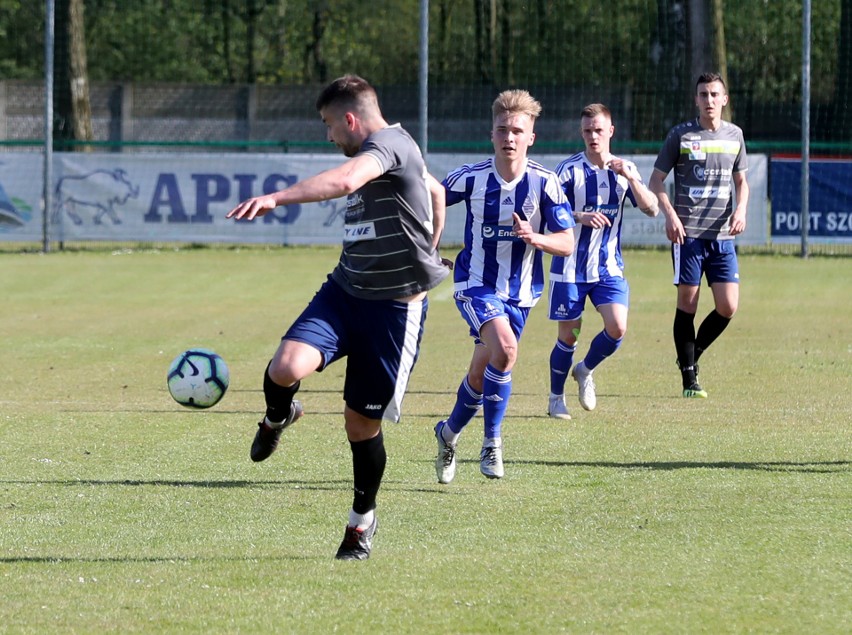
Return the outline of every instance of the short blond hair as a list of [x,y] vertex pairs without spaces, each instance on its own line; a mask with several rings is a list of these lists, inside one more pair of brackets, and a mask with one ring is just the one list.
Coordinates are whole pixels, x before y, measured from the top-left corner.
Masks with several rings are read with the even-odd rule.
[[504,113],[519,114],[526,114],[534,121],[540,116],[542,109],[541,104],[525,90],[517,89],[513,90],[507,90],[500,93],[493,103],[492,108],[493,120]]
[[612,113],[606,105],[599,103],[592,103],[584,107],[581,113],[581,117],[593,118],[598,115],[603,115],[611,121],[612,119]]

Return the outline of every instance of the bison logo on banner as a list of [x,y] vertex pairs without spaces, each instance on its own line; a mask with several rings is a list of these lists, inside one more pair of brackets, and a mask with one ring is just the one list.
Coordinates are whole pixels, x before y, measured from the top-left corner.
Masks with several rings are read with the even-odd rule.
[[139,186],[131,183],[125,170],[118,168],[113,170],[100,169],[81,176],[67,176],[58,180],[56,187],[52,222],[59,222],[63,213],[76,225],[82,225],[84,221],[84,213],[89,212],[93,224],[102,224],[105,216],[115,225],[122,222],[114,207],[123,205],[131,198],[137,198],[139,194]]

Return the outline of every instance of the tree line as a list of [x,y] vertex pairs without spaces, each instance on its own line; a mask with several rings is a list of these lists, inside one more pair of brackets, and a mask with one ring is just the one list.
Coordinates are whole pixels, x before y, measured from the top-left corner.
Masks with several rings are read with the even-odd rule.
[[[637,101],[639,136],[660,134],[652,122],[671,118],[688,106],[693,79],[701,70],[721,70],[734,91],[745,91],[756,104],[801,102],[802,1],[670,0],[620,0],[606,4],[595,0],[430,0],[429,5],[429,82],[433,91],[449,85],[526,86],[630,86]],[[420,0],[134,0],[55,0],[57,93],[60,111],[84,107],[80,89],[91,81],[172,82],[211,84],[321,84],[345,72],[358,72],[378,85],[415,85],[418,77]],[[829,110],[837,140],[852,140],[852,70],[852,0],[822,0],[812,3],[812,102]],[[40,0],[0,0],[0,79],[37,79],[44,74],[44,2]],[[656,113],[642,130],[644,109]]]

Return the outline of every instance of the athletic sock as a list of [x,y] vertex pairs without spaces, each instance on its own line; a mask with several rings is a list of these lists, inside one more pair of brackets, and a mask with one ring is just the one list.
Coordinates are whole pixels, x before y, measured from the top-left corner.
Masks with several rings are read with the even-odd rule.
[[700,325],[695,339],[694,360],[697,362],[702,353],[712,344],[727,327],[732,318],[725,317],[719,314],[714,308],[705,318]]
[[685,389],[690,387],[695,381],[694,365],[695,361],[695,333],[694,322],[695,314],[676,309],[673,328],[674,341],[678,359],[678,363],[682,374],[682,382]]
[[298,381],[290,387],[281,386],[273,381],[269,374],[269,364],[264,374],[263,388],[266,405],[266,423],[273,425],[280,424],[289,416],[294,395],[296,394],[300,386],[300,382]]
[[695,332],[694,323],[695,314],[690,313],[677,309],[675,315],[673,329],[674,341],[679,364],[683,367],[692,366],[694,362]]
[[621,346],[622,338],[614,339],[604,330],[603,330],[595,336],[592,341],[589,349],[583,361],[584,366],[590,371],[594,370],[603,360],[613,354]]
[[568,374],[573,362],[573,357],[576,349],[576,345],[571,346],[557,339],[550,356],[550,389],[552,394],[556,395],[560,395],[564,394],[564,388]]
[[457,391],[457,400],[444,428],[445,432],[448,428],[453,434],[453,438],[449,438],[445,435],[445,441],[455,443],[461,431],[471,420],[476,414],[483,403],[483,395],[472,389],[469,383],[467,374],[464,378]]
[[354,509],[349,512],[348,526],[360,529],[366,529],[371,525],[375,516],[374,510],[370,510],[363,514],[356,513]]
[[484,397],[483,412],[485,421],[484,434],[485,438],[500,438],[502,424],[511,394],[512,384],[511,371],[498,371],[489,364],[484,371],[483,393]]
[[386,450],[383,441],[383,434],[381,430],[377,436],[366,440],[354,442],[350,441],[353,460],[353,477],[354,493],[352,509],[356,514],[367,514],[376,508],[376,497],[380,487],[387,460]]

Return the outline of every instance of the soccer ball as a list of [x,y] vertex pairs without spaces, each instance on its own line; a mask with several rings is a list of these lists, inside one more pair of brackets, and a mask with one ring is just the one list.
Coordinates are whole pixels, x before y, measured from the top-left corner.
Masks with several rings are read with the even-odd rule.
[[229,370],[224,360],[214,351],[203,348],[192,348],[181,353],[171,363],[167,376],[168,389],[174,400],[185,407],[202,409],[212,407],[222,399],[229,386]]

